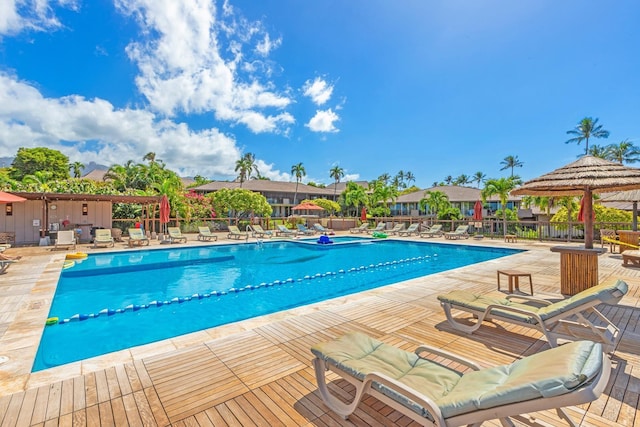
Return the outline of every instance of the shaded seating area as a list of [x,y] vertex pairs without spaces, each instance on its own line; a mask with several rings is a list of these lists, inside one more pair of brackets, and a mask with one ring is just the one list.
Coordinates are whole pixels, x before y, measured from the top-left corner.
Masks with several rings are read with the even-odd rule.
[[[421,425],[448,426],[472,425],[479,426],[483,421],[499,420],[502,425],[513,425],[512,420],[533,424],[524,414],[554,408],[558,416],[575,426],[569,415],[563,408],[596,400],[605,389],[611,373],[611,362],[603,351],[601,344],[588,341],[579,341],[531,355],[506,365],[484,368],[468,358],[427,345],[421,345],[412,353],[390,345],[359,332],[352,332],[333,341],[313,345],[311,351],[314,355],[313,364],[319,391],[324,403],[339,416],[346,419],[354,413],[367,394],[371,395]],[[325,375],[329,369],[356,387],[352,402],[345,403],[330,392]],[[337,386],[333,390],[344,391]]]
[[443,234],[446,239],[456,239],[465,238],[465,239],[469,238],[469,236],[468,232],[469,226],[467,225],[460,225],[452,232],[448,232]]
[[95,232],[94,243],[93,247],[96,248],[100,245],[109,247],[114,247],[115,243],[114,239],[112,236],[111,229],[96,229]]
[[414,235],[419,235],[420,231],[419,230],[420,224],[418,223],[414,223],[409,226],[406,230],[401,230],[397,232],[398,237],[399,236],[406,236],[406,237],[416,234]]
[[187,241],[187,237],[181,233],[181,231],[179,227],[168,227],[167,229],[169,237],[169,241],[172,243],[186,243]]
[[248,240],[249,236],[249,232],[241,232],[237,226],[228,225],[228,233],[227,238],[230,239],[234,239],[239,240],[241,239]]
[[428,237],[426,238],[437,237],[442,236],[444,233],[442,229],[442,224],[434,224],[429,228],[425,230],[421,231],[420,230],[419,236],[422,237]]
[[217,235],[214,235],[209,228],[210,227],[203,226],[199,226],[198,228],[199,234],[198,232],[197,240],[202,241],[217,241]]
[[270,238],[273,236],[273,232],[270,230],[264,230],[262,226],[258,224],[255,224],[250,226],[252,230],[252,237],[263,238],[268,237],[266,238]]
[[130,247],[136,246],[149,245],[150,241],[144,233],[142,229],[138,228],[129,228],[128,231],[129,236],[128,245]]
[[[509,295],[505,298],[476,294],[461,290],[455,290],[437,297],[445,313],[448,323],[456,330],[470,334],[477,330],[485,320],[498,320],[538,330],[543,333],[551,347],[556,347],[559,339],[588,339],[601,342],[609,352],[614,349],[620,334],[619,328],[595,308],[600,304],[617,304],[628,291],[628,286],[626,282],[619,280],[610,284],[603,284],[589,288],[570,297],[556,302],[528,296]],[[453,318],[452,309],[468,313],[477,319],[475,323],[467,324]]]
[[55,240],[54,249],[63,248],[68,249],[72,248],[74,250],[76,249],[77,239],[75,235],[75,231],[71,230],[64,230],[58,232],[56,242]]
[[283,225],[280,224],[276,226],[276,233],[275,231],[276,236],[283,237],[292,237],[297,235],[297,231],[289,229]]

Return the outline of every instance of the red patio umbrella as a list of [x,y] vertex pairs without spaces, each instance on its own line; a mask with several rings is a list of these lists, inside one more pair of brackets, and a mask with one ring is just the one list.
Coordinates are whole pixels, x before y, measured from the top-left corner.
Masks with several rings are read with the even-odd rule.
[[367,214],[366,207],[363,207],[361,211],[361,215],[360,218],[363,222],[367,220]]
[[476,221],[481,221],[482,219],[482,210],[483,208],[482,203],[479,199],[475,203],[474,207],[473,218]]
[[[163,195],[160,204],[160,224],[166,224],[169,222],[170,210],[170,205],[168,199],[166,195]],[[163,230],[164,232],[164,227],[161,227]]]
[[292,210],[324,210],[323,208],[319,206],[312,203],[306,202],[298,205],[292,208]]
[[0,204],[12,203],[23,202],[27,200],[25,198],[11,194],[6,192],[0,191]]
[[[580,203],[580,207],[578,213],[577,219],[579,222],[583,222],[585,221],[584,216],[584,197],[582,197]],[[595,220],[595,210],[592,210],[592,220]]]

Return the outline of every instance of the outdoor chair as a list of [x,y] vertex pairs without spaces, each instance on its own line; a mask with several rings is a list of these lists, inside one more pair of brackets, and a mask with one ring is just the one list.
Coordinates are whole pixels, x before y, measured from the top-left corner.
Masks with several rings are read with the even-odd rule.
[[319,223],[314,223],[313,226],[314,229],[319,232],[325,234],[334,234],[334,231],[331,229],[327,228],[323,226]]
[[264,237],[270,238],[273,236],[273,232],[269,230],[264,230],[262,226],[257,224],[253,224],[255,225],[251,225],[252,232],[252,236],[254,237],[261,238],[266,238]]
[[418,223],[414,223],[409,226],[406,230],[401,230],[397,232],[398,237],[399,236],[405,236],[407,237],[413,235],[413,234],[418,235],[420,231],[419,230],[420,224]]
[[187,241],[187,237],[181,233],[181,231],[179,227],[168,227],[167,229],[170,243],[186,243]]
[[[617,304],[628,291],[628,286],[622,279],[614,283],[597,285],[582,291],[566,299],[555,302],[533,297],[518,295],[509,295],[505,298],[475,294],[465,290],[455,290],[437,297],[445,313],[448,322],[455,330],[471,334],[479,328],[484,320],[497,320],[539,330],[546,338],[551,347],[556,347],[559,339],[588,339],[601,342],[609,352],[614,349],[620,336],[620,329],[595,308],[600,304]],[[452,309],[469,313],[478,320],[469,325],[456,320],[452,314]]]
[[[353,332],[335,340],[314,345],[311,349],[317,385],[323,402],[335,413],[345,419],[354,413],[367,393],[421,425],[448,427],[465,425],[478,426],[484,421],[499,420],[501,425],[514,426],[512,419],[531,425],[538,421],[524,414],[555,408],[559,418],[576,425],[563,408],[588,403],[597,399],[604,390],[611,374],[611,363],[600,344],[589,341],[580,341],[530,355],[507,365],[483,368],[470,359],[427,345],[420,346],[413,352],[408,352],[372,338],[360,332]],[[340,399],[333,396],[327,386],[325,373],[329,369],[356,387],[353,393],[338,383],[333,389],[340,392]],[[349,394],[354,396],[349,403],[343,402]]]
[[444,233],[445,238],[448,239],[458,239],[463,238],[468,239],[469,237],[468,231],[469,227],[469,225],[459,225],[455,231],[451,232]]
[[301,224],[296,224],[298,232],[298,234],[310,236],[308,235],[314,235],[316,232],[316,230],[307,228],[305,225]]
[[95,232],[94,243],[93,247],[95,248],[99,245],[104,245],[114,247],[115,243],[114,244],[114,239],[111,234],[111,229],[96,229]]
[[441,236],[445,233],[442,230],[442,224],[433,224],[429,229],[421,231],[419,234],[420,237],[430,237],[428,238]]
[[199,233],[197,239],[201,241],[211,241],[212,239],[217,242],[217,235],[215,235],[211,232],[209,228],[205,226],[200,226],[198,227]]
[[54,248],[56,249],[60,247],[71,248],[76,249],[77,240],[75,234],[75,230],[64,230],[62,231],[58,231],[57,236],[56,243],[55,241]]
[[149,238],[145,234],[143,230],[139,228],[128,228],[129,239],[128,243],[129,247],[147,245],[150,243]]
[[292,237],[297,235],[297,231],[295,230],[291,230],[287,228],[283,225],[277,225],[276,228],[276,236]]
[[604,248],[607,244],[611,253],[615,253],[615,247],[619,245],[618,235],[614,229],[600,229],[601,248]]
[[350,233],[359,234],[366,232],[369,226],[370,225],[366,222],[364,222],[358,227],[354,227],[349,229]]
[[12,264],[17,261],[11,260],[0,260],[0,274],[2,274],[6,272],[6,271],[10,266]]
[[387,232],[387,234],[392,235],[399,235],[397,234],[401,231],[404,231],[406,226],[405,225],[404,223],[399,223],[401,224],[396,224],[392,229]]
[[385,231],[386,225],[386,223],[384,222],[379,222],[375,228],[367,229],[366,232],[368,234],[372,234],[375,232],[381,232]]
[[239,240],[242,239],[248,240],[249,236],[250,235],[246,232],[241,232],[237,226],[228,225],[228,230],[229,232],[226,238]]

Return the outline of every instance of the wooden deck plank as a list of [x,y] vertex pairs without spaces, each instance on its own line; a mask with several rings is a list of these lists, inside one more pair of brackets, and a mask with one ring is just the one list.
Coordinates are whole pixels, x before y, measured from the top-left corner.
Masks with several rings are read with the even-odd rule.
[[153,415],[153,418],[158,426],[164,426],[169,425],[170,422],[167,414],[163,407],[161,402],[154,388],[152,387],[148,387],[143,390],[145,396],[150,408]]
[[111,401],[106,401],[98,404],[98,408],[100,423],[102,425],[116,425],[114,419]]
[[15,424],[17,426],[27,426],[31,424],[32,415],[37,394],[37,389],[28,389],[24,394],[20,411]]
[[143,425],[137,405],[133,395],[131,393],[126,395],[122,396],[122,400],[129,424],[133,426],[138,426]]
[[9,403],[3,411],[1,412],[4,416],[0,425],[4,427],[7,427],[15,425],[15,422],[19,416],[20,412],[25,396],[25,392],[22,392],[9,396]]
[[74,390],[74,379],[67,379],[62,382],[62,387],[60,407],[60,414],[63,415],[69,414],[73,412]]
[[127,420],[127,415],[125,410],[124,403],[121,397],[110,400],[112,409],[114,425],[117,426],[124,426],[129,424]]

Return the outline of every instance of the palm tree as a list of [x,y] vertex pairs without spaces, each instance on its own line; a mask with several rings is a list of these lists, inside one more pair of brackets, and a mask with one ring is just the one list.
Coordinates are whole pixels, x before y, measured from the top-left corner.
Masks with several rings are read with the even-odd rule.
[[407,171],[406,173],[405,171],[405,179],[408,185],[409,185],[416,180],[415,176],[411,171]]
[[483,183],[486,178],[486,175],[483,173],[479,171],[473,175],[472,181],[474,181],[477,183],[477,187],[479,188],[481,183]]
[[513,179],[504,177],[499,179],[490,179],[485,182],[485,187],[481,192],[482,200],[484,204],[487,199],[493,195],[499,195],[503,217],[503,232],[506,237],[507,231],[507,224],[506,207],[510,191],[515,188],[515,183]]
[[294,195],[294,205],[298,204],[297,203],[297,194],[299,182],[301,181],[302,177],[306,176],[306,171],[303,165],[303,163],[299,163],[297,164],[292,166],[291,170],[291,174],[295,176],[296,178],[296,187]]
[[236,161],[235,172],[238,172],[238,178],[240,182],[240,186],[242,189],[243,182],[251,177],[252,172],[255,171],[259,175],[258,167],[255,162],[255,155],[252,153],[246,153],[242,158]]
[[634,146],[632,142],[626,139],[617,144],[612,144],[606,147],[606,159],[617,162],[621,164],[626,163],[634,163],[640,160],[640,150]]
[[425,197],[419,201],[420,208],[425,210],[428,208],[431,213],[434,213],[437,219],[439,211],[443,210],[449,207],[450,203],[448,197],[445,192],[439,191],[426,191],[424,194]]
[[470,183],[471,181],[470,177],[465,174],[462,174],[456,178],[454,182],[455,186],[456,185],[464,186]]
[[602,125],[597,125],[598,119],[596,118],[595,120],[590,117],[584,117],[578,124],[575,129],[566,132],[567,134],[575,136],[564,143],[577,143],[578,145],[584,140],[586,145],[585,148],[585,154],[589,153],[589,138],[608,138],[610,132],[602,129]]
[[510,156],[512,155],[505,157],[503,161],[499,164],[504,165],[500,170],[504,170],[510,168],[511,170],[511,177],[515,176],[514,175],[514,167],[521,167],[523,166],[523,162],[519,161],[518,157],[516,156]]
[[78,161],[76,161],[69,166],[70,168],[73,172],[74,178],[80,178],[81,176],[81,170],[85,168],[84,164]]
[[396,175],[394,178],[394,181],[396,188],[406,187],[404,184],[405,174],[403,170],[400,170]]
[[347,182],[346,187],[344,193],[343,191],[344,202],[347,207],[352,206],[355,208],[355,215],[358,215],[359,208],[361,205],[365,207],[368,200],[365,188],[353,182]]
[[388,184],[391,179],[390,174],[386,173],[384,173],[378,177],[378,180],[383,182],[386,186]]
[[341,178],[345,176],[344,169],[337,165],[331,169],[330,170],[330,177],[334,179],[335,183],[334,190],[334,201],[336,197],[337,186],[340,182]]
[[[589,149],[589,150],[588,154],[594,157],[602,158],[603,159],[607,159],[608,155],[608,151],[607,147],[599,146],[600,145],[593,144]],[[581,155],[577,156],[581,158]]]
[[447,185],[451,185],[453,180],[453,177],[450,175],[449,175],[445,177],[444,181]]
[[151,164],[155,163],[156,153],[154,152],[148,152],[143,158],[143,160],[148,160],[150,164]]

